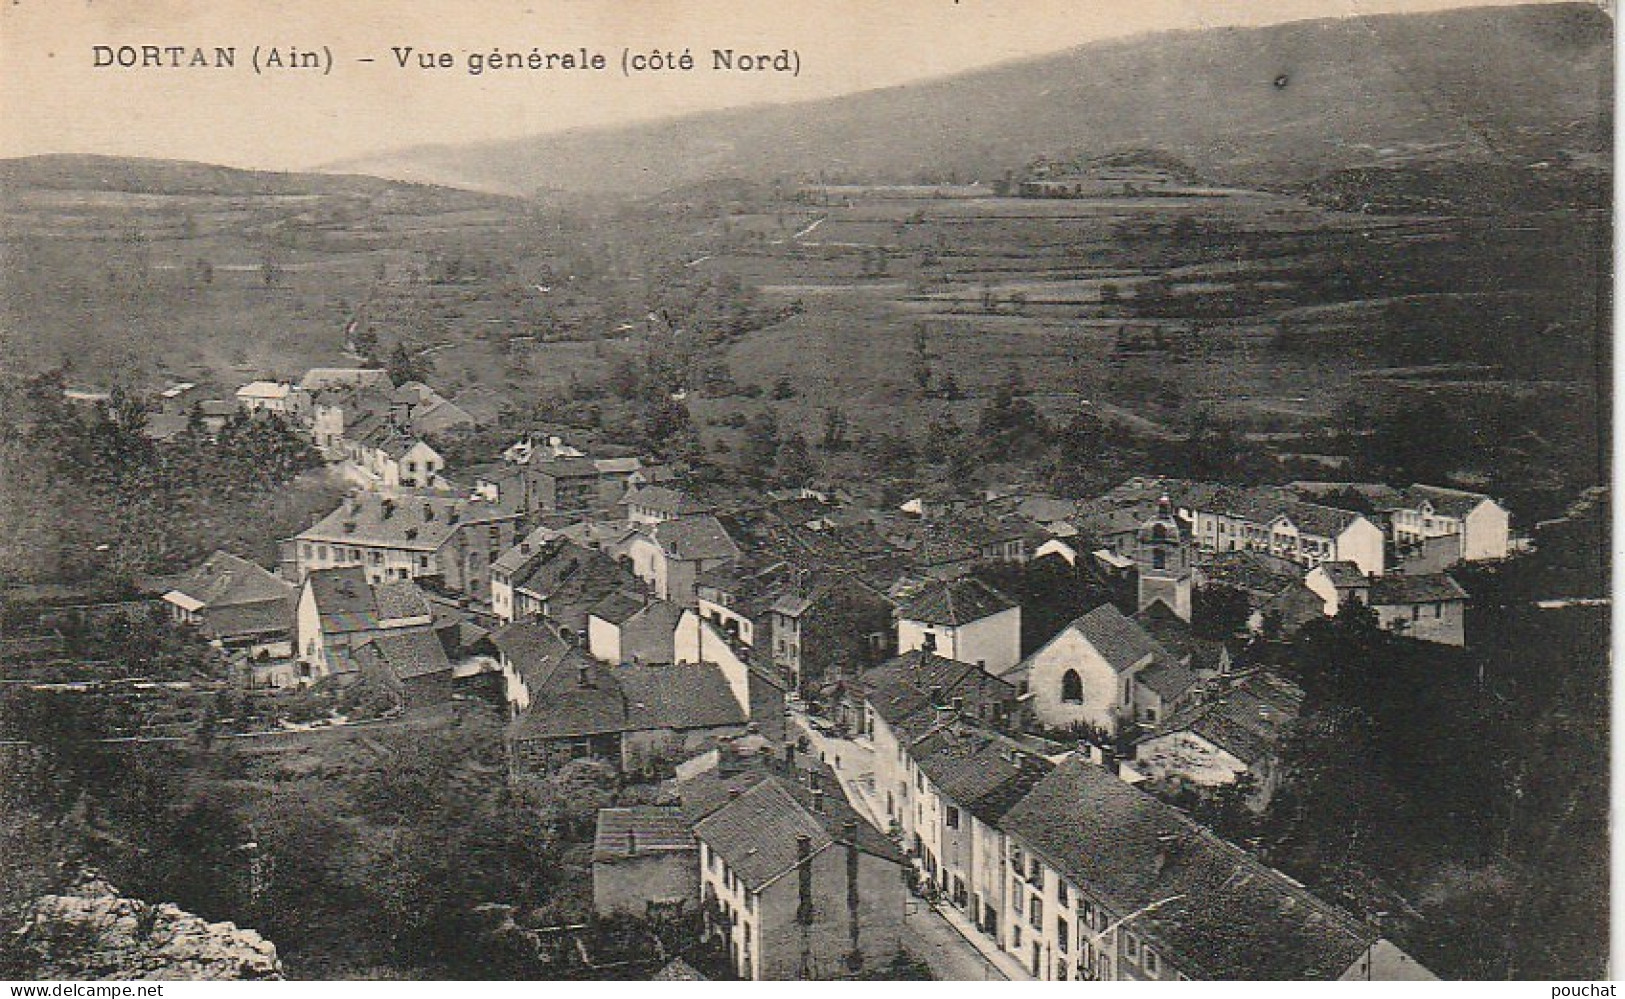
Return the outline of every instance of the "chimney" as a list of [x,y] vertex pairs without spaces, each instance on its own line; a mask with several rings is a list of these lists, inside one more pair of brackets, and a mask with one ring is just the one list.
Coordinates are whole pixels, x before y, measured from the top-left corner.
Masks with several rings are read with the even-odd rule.
[[796,922],[804,926],[811,924],[813,916],[811,846],[811,838],[806,834],[799,834],[796,839],[798,878],[798,904],[796,916]]
[[742,793],[741,789],[737,787],[729,787],[728,792],[730,800],[735,800],[741,797]]
[[422,509],[423,518],[425,522],[432,522],[435,518],[435,512],[432,503],[424,502]]
[[933,685],[930,689],[929,693],[931,706],[938,707],[944,705],[944,689],[939,685]]
[[811,793],[811,801],[813,813],[824,814],[824,793],[820,788],[814,787]]
[[978,659],[976,664],[981,671],[986,672],[987,670],[987,663],[984,657],[983,659]]
[[1111,775],[1120,775],[1120,768],[1116,749],[1112,746],[1100,746],[1101,764]]
[[387,520],[392,516],[395,510],[396,505],[393,499],[385,498],[382,503],[382,508],[381,518]]
[[578,667],[578,683],[581,688],[591,688],[593,685],[590,674],[590,666],[583,664]]

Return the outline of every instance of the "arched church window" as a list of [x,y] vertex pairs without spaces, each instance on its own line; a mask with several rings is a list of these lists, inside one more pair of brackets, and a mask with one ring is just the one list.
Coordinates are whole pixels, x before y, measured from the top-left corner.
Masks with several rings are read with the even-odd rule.
[[1080,676],[1076,670],[1069,670],[1062,676],[1061,687],[1061,697],[1063,702],[1070,703],[1081,703],[1083,699],[1083,684]]

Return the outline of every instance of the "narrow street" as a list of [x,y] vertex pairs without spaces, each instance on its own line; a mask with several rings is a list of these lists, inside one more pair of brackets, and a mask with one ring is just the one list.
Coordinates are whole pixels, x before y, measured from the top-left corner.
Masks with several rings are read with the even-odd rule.
[[[948,917],[919,898],[907,898],[904,925],[904,942],[909,951],[927,964],[938,981],[1013,980],[1030,980],[1014,959],[995,951],[991,942],[982,939],[972,930],[959,928]],[[873,826],[884,833],[888,829],[875,794],[872,746],[867,742],[818,733],[802,710],[794,709],[789,714],[793,726],[806,736],[814,752],[833,769],[850,804]]]

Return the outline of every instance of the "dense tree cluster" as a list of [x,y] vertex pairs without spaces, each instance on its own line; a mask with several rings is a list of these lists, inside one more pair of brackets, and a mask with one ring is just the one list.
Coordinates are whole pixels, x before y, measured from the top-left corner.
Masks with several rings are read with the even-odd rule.
[[22,396],[27,422],[8,412],[0,429],[0,476],[12,501],[26,511],[51,511],[47,534],[58,542],[58,552],[34,552],[35,570],[19,563],[18,579],[62,559],[62,575],[91,570],[103,577],[175,570],[219,546],[228,531],[206,536],[203,526],[217,527],[222,514],[242,514],[235,527],[254,517],[246,509],[322,462],[315,449],[276,416],[237,413],[211,434],[200,409],[193,407],[185,430],[163,441],[146,434],[149,417],[145,402],[119,387],[107,402],[83,408],[63,398],[64,372],[60,369],[30,380]]

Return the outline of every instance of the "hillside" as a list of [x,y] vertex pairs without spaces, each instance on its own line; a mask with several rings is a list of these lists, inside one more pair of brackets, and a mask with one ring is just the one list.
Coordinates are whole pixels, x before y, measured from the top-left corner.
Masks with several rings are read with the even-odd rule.
[[726,176],[747,180],[824,175],[865,180],[990,179],[1040,156],[1092,156],[1140,148],[1164,150],[1215,181],[1267,186],[1301,183],[1332,170],[1386,164],[1414,158],[1513,162],[1547,158],[1557,149],[1588,157],[1610,147],[1605,95],[1611,92],[1611,20],[1591,4],[1553,4],[1297,22],[1265,28],[1167,33],[1087,46],[1060,54],[940,80],[802,104],[737,109],[613,129],[580,130],[510,141],[420,147],[328,165],[329,169],[504,192],[649,193]]

